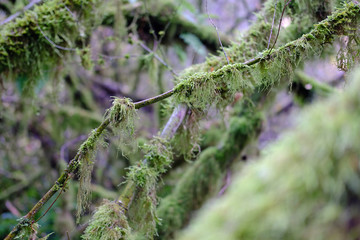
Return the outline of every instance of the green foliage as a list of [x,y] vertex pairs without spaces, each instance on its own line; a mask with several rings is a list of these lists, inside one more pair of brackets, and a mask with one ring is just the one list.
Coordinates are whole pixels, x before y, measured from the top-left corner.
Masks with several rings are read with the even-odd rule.
[[358,229],[351,227],[350,222],[357,218],[360,211],[359,206],[351,204],[358,201],[360,195],[358,187],[360,183],[358,169],[360,151],[357,144],[360,140],[359,130],[360,100],[358,92],[360,88],[360,72],[356,71],[352,83],[343,94],[337,94],[326,102],[317,104],[309,108],[299,117],[300,121],[296,129],[284,137],[265,152],[262,158],[255,163],[248,165],[234,181],[227,194],[211,206],[206,207],[197,218],[184,233],[180,239],[312,239],[352,239],[359,234]]
[[89,224],[81,238],[85,240],[111,240],[115,239],[119,240],[126,239],[129,235],[131,230],[129,226],[125,212],[126,211],[121,204],[113,201],[104,200],[101,206],[97,208]]

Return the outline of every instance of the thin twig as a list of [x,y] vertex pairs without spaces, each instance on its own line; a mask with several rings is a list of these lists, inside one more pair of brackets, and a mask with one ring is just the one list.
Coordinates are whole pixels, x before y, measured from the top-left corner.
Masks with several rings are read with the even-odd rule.
[[217,34],[219,43],[224,54],[228,64],[230,64],[229,60],[226,53],[221,40],[217,26],[215,24],[211,18],[208,10],[207,0],[205,2],[206,11],[208,16],[208,18],[212,25],[214,27]]
[[43,218],[52,207],[58,199],[63,192],[67,182],[69,179],[69,174],[67,178],[65,181],[65,182],[62,187],[61,190],[58,195],[52,203],[44,213],[36,220],[32,222],[32,224],[37,222]]
[[175,93],[175,90],[173,89],[170,90],[164,93],[151,98],[146,99],[135,103],[135,109],[139,109],[143,107],[147,106],[162,100],[171,96]]
[[[183,2],[183,0],[181,0],[181,1],[178,5],[175,10],[172,14],[169,21],[168,22],[165,27],[162,31],[165,33],[161,35],[159,39],[158,44],[159,45],[161,44],[162,40],[164,37],[167,30],[173,21],[173,20],[178,12],[178,11],[180,8]],[[156,52],[156,49],[155,50]]]
[[20,11],[19,11],[12,15],[7,18],[0,23],[0,26],[5,24],[13,20],[19,16],[26,11],[30,9],[35,5],[43,1],[41,0],[33,0]]
[[287,3],[286,0],[284,0],[286,2],[284,6],[282,12],[278,28],[278,31],[274,42],[273,45],[270,50],[269,54],[271,54],[272,51],[275,46],[276,43],[278,38],[281,27],[281,25],[284,13],[286,8],[291,1],[292,0],[288,0]]
[[276,13],[276,9],[278,1],[279,0],[276,0],[274,8],[274,14],[273,16],[271,29],[270,34],[268,41],[267,49],[269,49],[272,35],[274,24]]
[[37,26],[39,30],[42,34],[45,39],[52,45],[56,48],[67,51],[75,51],[77,50],[73,48],[69,48],[63,47],[59,45],[58,45],[48,38],[45,34],[40,27],[41,26]]
[[153,54],[156,59],[167,68],[168,68],[168,69],[173,75],[178,76],[178,75],[168,64],[153,51],[144,44],[141,42],[139,42],[139,44],[143,49],[152,54]]
[[150,12],[147,7],[147,0],[143,0],[144,4],[145,11],[146,15],[145,15],[148,21],[148,22],[150,29],[150,33],[153,35],[154,39],[154,50],[156,49],[155,45],[156,46],[158,42],[158,39],[154,28],[152,24],[150,19],[149,12]]
[[231,182],[231,171],[229,170],[228,169],[226,174],[224,186],[222,187],[218,194],[219,197],[223,195],[228,188]]

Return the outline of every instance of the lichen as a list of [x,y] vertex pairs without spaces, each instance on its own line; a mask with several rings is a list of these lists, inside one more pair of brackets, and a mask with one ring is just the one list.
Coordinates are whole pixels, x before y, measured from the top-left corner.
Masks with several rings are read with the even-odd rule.
[[96,151],[99,145],[99,142],[103,141],[102,135],[99,135],[95,128],[90,134],[88,138],[80,147],[78,151],[78,158],[76,159],[78,164],[79,188],[77,196],[77,221],[80,222],[80,217],[84,211],[88,209],[89,205],[90,198],[91,192],[91,176],[95,161],[94,160],[96,155]]
[[119,137],[120,147],[123,145],[130,145],[134,149],[136,145],[133,134],[134,134],[134,122],[137,116],[137,112],[136,111],[135,106],[131,99],[127,98],[121,98],[113,97],[112,107],[105,112],[104,118],[109,118],[110,122],[110,126],[114,132],[114,136],[115,135]]
[[158,220],[156,213],[157,200],[156,191],[156,184],[162,174],[166,172],[172,162],[173,156],[169,143],[165,140],[159,137],[155,137],[150,143],[143,146],[145,154],[144,160],[136,165],[130,167],[127,176],[127,181],[131,181],[135,183],[138,188],[131,207],[129,210],[130,224],[134,230],[133,232],[132,239],[139,239],[143,238],[148,239],[152,239],[157,233],[156,227]]
[[122,205],[114,201],[104,200],[101,205],[97,209],[89,223],[89,224],[81,238],[85,240],[114,240],[112,239],[122,240],[127,239],[131,231],[127,218],[125,214],[126,210],[122,206]]

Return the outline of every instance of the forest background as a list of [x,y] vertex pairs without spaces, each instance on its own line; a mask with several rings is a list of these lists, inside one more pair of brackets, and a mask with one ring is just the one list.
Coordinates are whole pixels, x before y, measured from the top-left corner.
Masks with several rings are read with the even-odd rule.
[[357,1],[326,0],[210,1],[164,0],[160,1],[78,0],[2,0],[0,4],[0,159],[0,237],[8,239],[302,239],[357,239],[359,235],[359,170],[360,74],[356,66],[359,59],[359,25],[360,7]]

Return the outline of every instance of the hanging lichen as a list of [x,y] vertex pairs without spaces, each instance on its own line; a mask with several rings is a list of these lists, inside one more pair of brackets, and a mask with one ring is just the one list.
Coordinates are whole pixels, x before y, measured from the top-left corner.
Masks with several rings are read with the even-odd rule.
[[129,210],[130,224],[134,231],[131,239],[152,239],[157,233],[156,227],[158,220],[156,213],[157,200],[156,193],[156,184],[161,174],[165,173],[172,162],[173,156],[169,143],[162,138],[156,137],[148,144],[143,147],[145,154],[144,160],[140,163],[134,166],[130,167],[127,176],[127,181],[131,181],[135,183],[137,187],[137,190],[131,207]]
[[129,235],[131,231],[128,222],[126,215],[125,216],[126,209],[124,209],[122,205],[114,201],[104,200],[100,207],[98,207],[92,218],[89,223],[89,224],[81,238],[85,240],[125,240]]
[[78,153],[78,168],[79,184],[79,188],[77,196],[77,221],[79,222],[81,214],[87,209],[88,209],[91,192],[91,178],[93,167],[95,162],[94,160],[96,155],[96,151],[99,145],[99,139],[100,137],[98,133],[95,128],[91,133],[86,141],[80,146]]
[[120,146],[125,145],[130,145],[130,147],[135,148],[136,146],[133,135],[134,133],[134,122],[137,115],[136,111],[135,106],[131,99],[127,98],[120,98],[114,97],[111,108],[105,113],[105,118],[109,118],[111,128],[114,132],[114,135],[119,137]]

